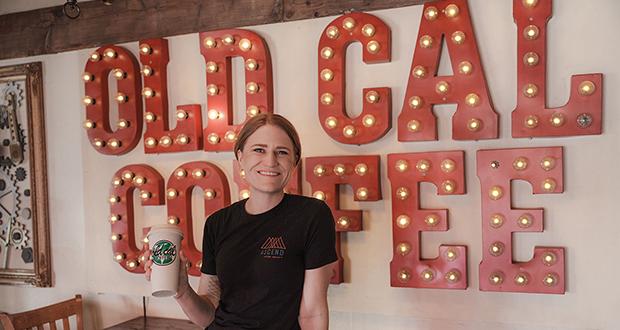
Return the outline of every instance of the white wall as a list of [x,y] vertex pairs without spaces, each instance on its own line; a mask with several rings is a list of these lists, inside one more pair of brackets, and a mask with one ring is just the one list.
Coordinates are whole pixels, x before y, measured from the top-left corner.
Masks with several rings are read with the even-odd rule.
[[[364,232],[345,234],[343,252],[346,259],[346,283],[330,287],[329,297],[333,329],[615,329],[620,297],[616,279],[620,266],[614,262],[616,241],[620,238],[620,226],[614,217],[614,197],[620,177],[615,165],[619,162],[618,93],[620,70],[616,61],[620,47],[611,33],[620,29],[616,15],[620,6],[615,0],[580,1],[576,0],[554,1],[554,15],[548,26],[548,105],[562,106],[568,98],[570,74],[604,72],[604,135],[547,139],[510,139],[510,113],[516,104],[516,28],[512,16],[512,1],[469,0],[485,72],[495,108],[500,115],[500,139],[474,142],[450,140],[450,119],[454,106],[438,106],[439,142],[397,143],[395,127],[382,140],[360,147],[343,145],[333,141],[323,132],[317,119],[317,61],[315,57],[320,32],[335,17],[250,28],[265,37],[272,55],[276,112],[286,115],[300,130],[305,156],[381,154],[383,201],[353,203],[351,189],[344,189],[342,207],[365,209]],[[111,174],[126,164],[146,163],[156,168],[165,179],[176,166],[189,161],[206,160],[221,166],[232,183],[232,154],[196,152],[166,155],[145,155],[141,144],[128,154],[117,158],[100,155],[91,148],[81,125],[84,110],[80,102],[84,90],[79,76],[91,50],[0,62],[4,65],[39,60],[44,61],[45,103],[48,146],[52,248],[55,287],[50,289],[0,287],[0,310],[13,312],[65,299],[80,291],[87,299],[89,328],[100,328],[140,314],[142,295],[148,295],[148,285],[141,276],[125,272],[112,259],[107,199]],[[478,264],[481,259],[480,187],[475,172],[475,151],[485,148],[564,146],[565,193],[533,196],[529,185],[517,182],[513,189],[515,207],[545,207],[545,233],[515,234],[515,259],[530,260],[534,246],[566,246],[567,291],[565,295],[494,293],[478,291]],[[450,208],[450,231],[423,234],[422,255],[427,258],[435,258],[439,244],[457,243],[469,246],[469,288],[464,291],[392,288],[388,285],[392,245],[389,182],[385,171],[387,153],[465,149],[466,155],[467,195],[438,197],[434,188],[423,184],[422,206],[432,208]],[[422,6],[373,12],[392,28],[392,62],[383,64],[363,65],[358,44],[349,48],[347,64],[348,108],[359,114],[362,86],[390,86],[393,94],[393,128],[402,104]],[[198,48],[198,34],[170,38],[169,87],[171,105],[206,102],[204,63]],[[149,299],[148,314],[181,318],[183,312],[170,300]],[[139,209],[138,227],[165,222],[165,206]],[[123,45],[137,54],[137,42]],[[201,223],[194,228],[198,238],[201,232]],[[304,180],[304,192],[310,189]]]

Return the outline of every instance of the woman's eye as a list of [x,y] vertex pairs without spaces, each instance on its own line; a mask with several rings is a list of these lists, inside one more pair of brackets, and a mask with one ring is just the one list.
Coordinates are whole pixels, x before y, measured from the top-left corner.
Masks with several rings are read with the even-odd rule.
[[282,150],[281,150],[277,152],[279,154],[277,155],[285,156],[289,154],[288,151]]
[[262,148],[256,148],[252,150],[255,152],[260,153],[264,153],[264,149]]

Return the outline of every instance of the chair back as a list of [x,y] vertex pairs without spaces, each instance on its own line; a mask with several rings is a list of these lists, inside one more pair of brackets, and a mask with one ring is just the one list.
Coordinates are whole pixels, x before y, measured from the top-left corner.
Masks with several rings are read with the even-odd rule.
[[[82,307],[82,300],[81,295],[76,295],[75,298],[65,301],[33,310],[12,314],[0,314],[0,322],[5,330],[14,330],[31,329],[36,327],[36,329],[44,329],[44,325],[47,324],[50,330],[62,329],[69,330],[70,326],[69,317],[75,315],[78,330],[83,330]],[[57,328],[56,321],[62,320],[62,328]]]

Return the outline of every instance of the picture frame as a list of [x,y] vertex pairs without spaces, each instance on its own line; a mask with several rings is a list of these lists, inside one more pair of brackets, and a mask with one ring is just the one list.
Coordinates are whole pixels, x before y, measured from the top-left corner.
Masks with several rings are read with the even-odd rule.
[[21,285],[40,287],[52,287],[49,229],[46,152],[44,117],[42,62],[33,62],[22,64],[0,67],[0,284]]

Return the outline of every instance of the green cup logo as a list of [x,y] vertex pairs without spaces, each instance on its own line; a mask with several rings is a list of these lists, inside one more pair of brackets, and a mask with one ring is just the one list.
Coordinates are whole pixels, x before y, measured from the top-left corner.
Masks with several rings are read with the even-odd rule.
[[167,240],[161,240],[156,242],[152,249],[152,259],[155,265],[164,266],[172,264],[176,258],[177,252],[176,246],[171,242]]

